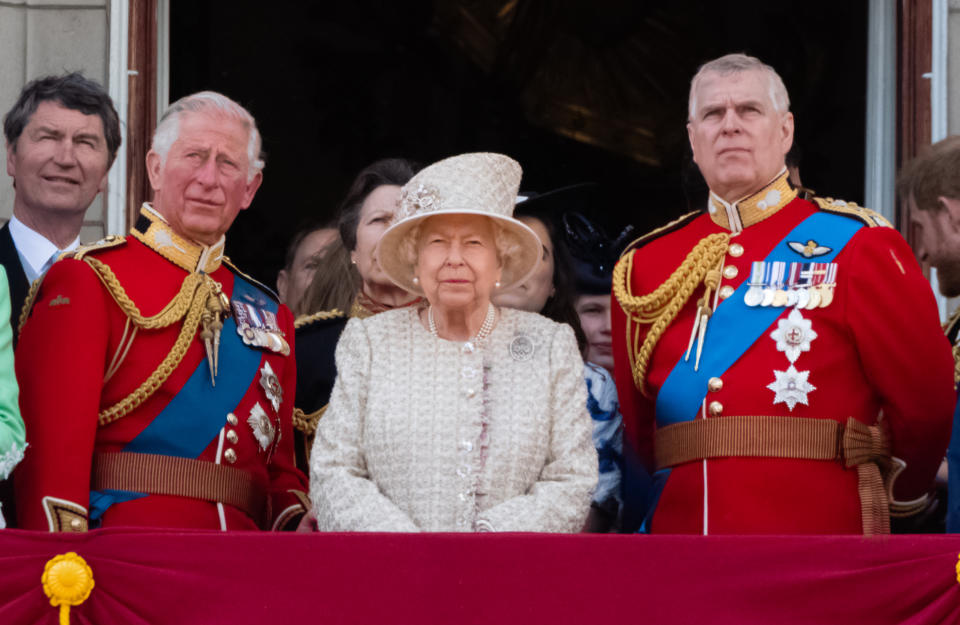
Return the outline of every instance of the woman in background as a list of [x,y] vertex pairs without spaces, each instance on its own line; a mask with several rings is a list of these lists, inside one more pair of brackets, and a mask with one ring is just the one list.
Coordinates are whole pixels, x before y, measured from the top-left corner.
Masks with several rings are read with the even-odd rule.
[[376,247],[380,237],[394,217],[401,187],[414,175],[417,166],[404,159],[384,159],[373,163],[362,170],[354,180],[341,206],[338,223],[339,237],[323,249],[323,259],[304,298],[306,314],[296,320],[297,387],[294,414],[297,466],[307,474],[309,470],[309,455],[316,426],[327,404],[336,376],[334,355],[337,342],[350,317],[364,318],[382,311],[414,304],[418,298],[393,284],[384,274],[376,258]]
[[[599,478],[585,530],[593,532],[605,532],[617,529],[620,510],[622,421],[613,380],[603,367],[590,361],[589,355],[592,344],[589,334],[585,334],[576,308],[577,296],[573,261],[565,243],[563,234],[555,227],[563,210],[572,206],[580,207],[592,189],[591,185],[578,185],[539,195],[521,194],[524,200],[518,203],[515,213],[518,219],[535,231],[541,240],[543,262],[533,276],[518,287],[497,295],[494,300],[497,304],[539,313],[553,320],[570,325],[576,334],[584,362],[584,378],[588,392],[587,407],[593,420],[593,440],[598,456]],[[606,297],[609,303],[609,284]]]

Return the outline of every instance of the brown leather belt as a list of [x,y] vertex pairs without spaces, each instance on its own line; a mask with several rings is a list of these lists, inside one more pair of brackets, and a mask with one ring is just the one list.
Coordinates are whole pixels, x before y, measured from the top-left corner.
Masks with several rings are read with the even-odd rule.
[[255,480],[246,472],[236,468],[194,459],[163,455],[125,452],[94,454],[91,481],[91,490],[111,489],[177,496],[227,504],[242,510],[252,518],[260,527],[264,527],[266,487]]
[[850,417],[845,425],[831,419],[767,416],[734,416],[690,421],[657,428],[655,435],[655,458],[658,469],[704,459],[726,457],[766,457],[838,461],[848,468],[857,466],[863,533],[868,535],[890,533],[889,510],[890,496],[881,471],[890,476],[890,446],[886,429],[879,425],[868,426]]

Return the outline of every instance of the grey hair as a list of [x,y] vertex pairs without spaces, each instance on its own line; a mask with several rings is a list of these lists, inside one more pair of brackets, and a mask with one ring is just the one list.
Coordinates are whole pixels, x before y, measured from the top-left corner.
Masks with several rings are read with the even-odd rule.
[[[503,226],[498,219],[490,218],[492,225],[495,246],[497,257],[501,264],[505,266],[510,259],[522,251],[522,244],[515,234]],[[419,243],[422,227],[426,219],[422,219],[410,229],[398,244],[400,257],[410,270],[414,270],[418,262],[419,250]]]
[[202,91],[181,98],[172,104],[162,115],[152,138],[151,149],[160,156],[161,164],[165,162],[170,149],[179,136],[179,121],[182,114],[186,112],[196,113],[219,114],[239,122],[248,132],[248,143],[247,148],[248,166],[247,181],[252,180],[256,174],[262,170],[265,165],[261,152],[261,139],[254,117],[242,106],[223,94],[211,91]]
[[781,78],[773,68],[754,57],[740,53],[733,53],[718,58],[708,62],[701,66],[691,81],[688,103],[688,113],[689,119],[693,120],[696,109],[696,93],[700,83],[708,72],[723,75],[736,74],[751,71],[762,71],[768,78],[768,95],[776,111],[783,113],[788,112],[790,104],[789,96]]

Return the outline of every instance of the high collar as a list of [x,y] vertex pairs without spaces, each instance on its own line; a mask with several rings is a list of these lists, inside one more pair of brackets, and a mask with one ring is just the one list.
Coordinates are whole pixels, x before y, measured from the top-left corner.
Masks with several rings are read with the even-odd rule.
[[149,203],[144,203],[141,208],[140,215],[131,231],[131,235],[168,260],[189,272],[197,272],[212,273],[218,269],[224,256],[225,237],[221,236],[220,240],[212,246],[207,246],[185,238],[177,234],[161,215],[155,211]]
[[787,171],[785,167],[778,176],[760,190],[732,203],[728,203],[711,191],[708,201],[708,211],[713,222],[719,226],[736,233],[773,215],[798,196],[798,192],[789,184]]

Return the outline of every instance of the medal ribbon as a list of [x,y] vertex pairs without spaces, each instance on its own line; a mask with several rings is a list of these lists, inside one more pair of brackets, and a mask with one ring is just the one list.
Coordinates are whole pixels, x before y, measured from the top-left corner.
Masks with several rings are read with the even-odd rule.
[[813,269],[811,282],[811,286],[819,286],[824,281],[827,271],[827,263],[818,262],[813,264]]
[[[694,371],[694,359],[684,361],[682,354],[657,395],[656,404],[656,421],[658,427],[695,419],[707,392],[707,382],[712,377],[720,377],[752,346],[787,309],[772,307],[750,307],[744,303],[744,294],[750,285],[743,282],[732,296],[720,302],[712,317],[706,333],[705,344],[698,371]],[[788,246],[787,241],[823,240],[832,250],[822,258],[828,262],[833,260],[863,224],[847,217],[819,211],[801,222],[775,246],[764,262],[791,262],[798,254]]]
[[773,277],[771,286],[778,290],[783,287],[786,270],[786,263],[781,261],[775,261],[773,264]]
[[765,263],[762,261],[754,261],[752,264],[752,269],[751,273],[750,286],[759,287],[764,287]]
[[790,271],[788,284],[788,288],[793,289],[797,287],[798,285],[801,267],[803,265],[800,263],[794,262],[790,264]]
[[836,263],[827,263],[827,273],[824,280],[823,284],[830,286],[834,286],[836,283],[836,277],[838,266]]

